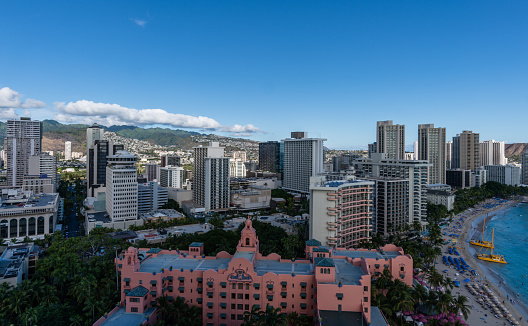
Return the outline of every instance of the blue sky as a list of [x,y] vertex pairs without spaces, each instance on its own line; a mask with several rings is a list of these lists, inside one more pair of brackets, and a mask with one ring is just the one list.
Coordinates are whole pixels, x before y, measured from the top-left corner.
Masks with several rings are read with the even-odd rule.
[[307,131],[310,136],[326,138],[328,148],[355,149],[374,141],[376,120],[389,120],[406,125],[406,143],[411,144],[417,137],[417,124],[430,123],[447,128],[448,139],[463,130],[479,132],[482,138],[513,142],[528,142],[525,132],[528,112],[528,2],[523,1],[139,1],[9,1],[0,1],[0,29],[2,33],[0,53],[0,118],[30,113],[34,119],[56,119],[63,122],[88,122],[185,127],[189,130],[213,132],[224,135],[238,135],[261,141],[285,139],[293,131]]

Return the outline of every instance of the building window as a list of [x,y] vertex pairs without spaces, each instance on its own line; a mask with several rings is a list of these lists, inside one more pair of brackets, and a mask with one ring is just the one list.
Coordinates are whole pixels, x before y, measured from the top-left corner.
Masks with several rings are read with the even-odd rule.
[[238,285],[238,289],[242,290],[243,289],[243,285],[245,284],[239,283]]
[[244,294],[241,293],[237,294],[237,299],[243,299],[243,295]]
[[243,308],[243,304],[237,304],[237,308],[238,310],[242,310]]
[[233,310],[236,309],[236,304],[232,303],[231,305],[231,309]]
[[364,302],[368,302],[368,297],[364,297]]
[[236,294],[234,293],[232,293],[231,296],[232,299],[235,299],[236,298]]
[[245,299],[248,300],[249,300],[249,294],[245,294]]
[[138,308],[136,307],[132,307],[131,310],[131,312],[138,312]]

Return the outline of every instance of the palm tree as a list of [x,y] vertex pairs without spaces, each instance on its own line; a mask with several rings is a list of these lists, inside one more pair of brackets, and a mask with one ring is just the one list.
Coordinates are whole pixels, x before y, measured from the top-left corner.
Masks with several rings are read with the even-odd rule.
[[262,316],[264,313],[260,308],[255,305],[253,305],[251,309],[251,311],[245,311],[244,314],[243,318],[244,321],[242,325],[245,326],[256,326],[259,324],[259,320],[261,320]]
[[444,293],[439,292],[438,295],[438,300],[434,306],[434,308],[438,311],[443,313],[447,313],[449,312],[453,302],[453,298],[450,291],[448,290]]
[[468,298],[462,295],[458,295],[453,301],[454,306],[455,310],[455,313],[461,312],[463,315],[465,320],[467,320],[470,312],[470,305],[468,305]]
[[424,303],[428,295],[427,290],[423,285],[419,284],[419,285],[413,288],[411,293],[415,304],[415,308],[418,308],[419,305]]
[[281,313],[281,308],[275,308],[269,304],[267,304],[266,311],[265,309],[264,313],[261,318],[262,318],[263,325],[270,326],[287,326],[287,316],[285,313]]

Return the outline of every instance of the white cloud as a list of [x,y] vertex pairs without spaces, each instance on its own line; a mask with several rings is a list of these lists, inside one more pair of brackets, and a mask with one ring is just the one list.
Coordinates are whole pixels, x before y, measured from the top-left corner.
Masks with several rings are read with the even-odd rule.
[[59,121],[91,124],[95,122],[106,126],[117,125],[163,125],[180,128],[191,128],[211,130],[217,130],[241,136],[247,136],[260,131],[260,129],[250,124],[244,126],[238,125],[222,127],[220,123],[211,118],[200,116],[197,117],[188,115],[170,113],[161,109],[145,109],[141,110],[124,107],[117,104],[101,103],[85,100],[67,103],[59,102],[54,104],[59,113],[54,118]]
[[12,109],[0,108],[0,119],[14,119],[18,117],[14,109]]
[[44,102],[32,99],[26,99],[24,102],[23,98],[24,96],[13,90],[8,87],[4,87],[0,89],[0,109],[22,109],[37,108],[41,108],[46,106]]
[[238,136],[248,136],[254,133],[260,132],[260,129],[251,124],[245,125],[245,126],[237,124],[233,125],[235,126],[225,126],[220,129],[220,131],[225,132],[233,133]]
[[131,20],[136,24],[141,27],[145,27],[145,26],[147,22],[145,20],[141,20],[137,18]]

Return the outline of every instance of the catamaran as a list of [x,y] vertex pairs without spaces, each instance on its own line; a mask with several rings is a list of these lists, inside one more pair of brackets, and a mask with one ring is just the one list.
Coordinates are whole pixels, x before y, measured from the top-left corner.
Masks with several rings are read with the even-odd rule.
[[491,242],[487,241],[484,240],[485,218],[484,221],[482,233],[482,239],[480,240],[471,240],[470,243],[471,244],[473,245],[487,248],[492,249],[494,248],[493,240],[493,236]]
[[[491,253],[489,254],[483,254],[477,253],[477,258],[481,260],[498,263],[507,264],[507,263],[505,260],[503,255],[493,255],[493,247],[491,247]],[[491,243],[493,244],[494,229],[493,228],[492,235],[492,241]]]

